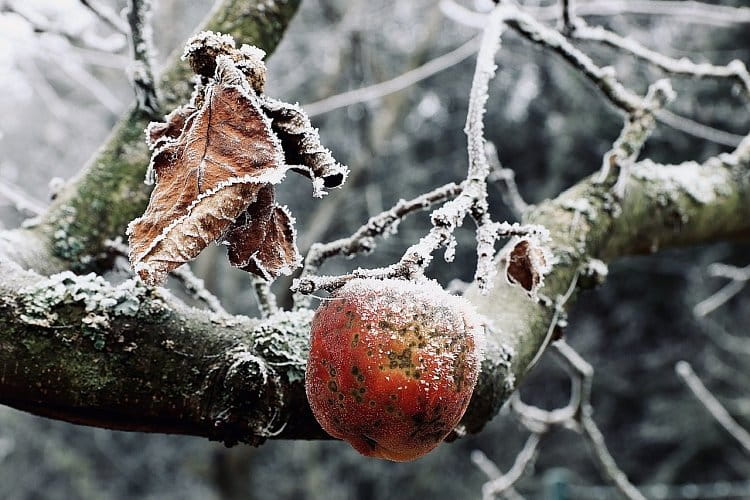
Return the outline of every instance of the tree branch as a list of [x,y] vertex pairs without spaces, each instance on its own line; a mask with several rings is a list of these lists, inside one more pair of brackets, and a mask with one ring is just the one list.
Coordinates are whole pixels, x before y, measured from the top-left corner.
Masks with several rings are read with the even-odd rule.
[[[147,197],[142,180],[149,157],[141,136],[147,118],[135,109],[120,124],[101,151],[73,184],[62,192],[42,223],[37,228],[0,233],[0,393],[0,403],[42,415],[78,423],[118,429],[191,434],[232,442],[259,442],[268,437],[309,438],[325,437],[309,411],[304,392],[303,379],[311,310],[275,314],[261,322],[241,317],[221,317],[181,306],[163,290],[147,290],[131,280],[116,287],[93,275],[55,274],[45,279],[25,267],[50,275],[71,267],[79,271],[99,268],[110,256],[105,242],[122,234],[128,221],[141,212]],[[490,335],[478,385],[462,424],[470,432],[478,432],[516,388],[544,346],[551,326],[576,299],[576,288],[567,293],[576,275],[579,289],[594,282],[588,274],[592,259],[609,261],[622,256],[653,252],[662,248],[750,237],[750,161],[750,138],[745,138],[735,151],[700,163],[657,165],[647,160],[632,165],[621,200],[614,198],[609,187],[586,178],[556,198],[525,209],[523,222],[548,227],[555,263],[536,302],[499,274],[489,294],[482,295],[475,284],[465,294],[487,319]],[[244,0],[225,0],[207,25],[271,51],[298,5],[297,1],[267,3]],[[166,71],[159,88],[171,105],[188,97],[190,85],[186,67],[176,64]]]
[[[149,291],[130,283],[127,295],[136,296],[137,305],[124,306],[117,288],[96,281],[92,276],[57,275],[42,283],[39,276],[7,261],[19,256],[10,233],[3,233],[0,242],[0,271],[5,279],[0,294],[0,403],[28,411],[68,421],[119,429],[193,434],[228,441],[259,442],[284,427],[278,438],[324,438],[309,411],[302,382],[311,314],[309,310],[277,314],[262,322],[240,317],[217,317],[176,304],[164,291]],[[617,202],[607,188],[587,178],[558,197],[528,209],[523,220],[548,227],[557,264],[546,278],[542,294],[548,297],[563,296],[577,271],[592,258],[611,260],[620,256],[652,252],[662,248],[750,236],[750,220],[743,216],[750,208],[750,138],[735,153],[705,162],[657,166],[645,161],[632,166],[625,197]],[[521,381],[546,338],[555,309],[530,300],[523,290],[499,276],[489,295],[480,295],[475,285],[465,293],[487,319],[491,331],[478,385],[462,423],[469,432],[478,432],[496,412]],[[575,292],[565,306],[575,302]],[[591,280],[579,279],[581,287]]]

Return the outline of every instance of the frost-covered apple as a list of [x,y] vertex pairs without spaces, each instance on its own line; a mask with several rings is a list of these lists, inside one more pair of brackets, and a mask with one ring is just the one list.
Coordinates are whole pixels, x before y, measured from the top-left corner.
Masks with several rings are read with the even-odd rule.
[[317,420],[330,435],[347,441],[363,455],[398,461],[408,461],[422,456],[437,446],[458,423],[466,410],[476,382],[481,359],[480,350],[484,330],[471,305],[462,298],[448,294],[434,281],[409,282],[398,280],[356,279],[348,283],[318,309],[312,323],[311,346],[306,375],[306,389],[310,405]]

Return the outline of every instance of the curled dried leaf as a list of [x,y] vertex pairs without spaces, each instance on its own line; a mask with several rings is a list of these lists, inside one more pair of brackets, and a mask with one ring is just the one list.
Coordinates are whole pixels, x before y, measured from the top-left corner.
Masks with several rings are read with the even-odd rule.
[[292,105],[263,95],[260,105],[272,121],[272,128],[280,139],[286,158],[292,169],[312,179],[316,190],[315,195],[320,197],[324,193],[323,188],[331,188],[340,186],[345,181],[349,169],[335,160],[330,151],[321,144],[318,132],[312,125],[304,110],[297,105]]
[[216,81],[206,87],[202,106],[185,120],[184,128],[176,139],[166,141],[153,155],[151,165],[157,181],[145,214],[131,223],[128,229],[131,263],[143,280],[150,284],[158,284],[169,271],[194,258],[210,243],[222,236],[255,199],[263,185],[281,182],[287,169],[281,147],[260,107],[256,96],[237,81],[237,71],[229,60],[220,58]]
[[237,226],[227,234],[224,241],[229,247],[229,260],[232,265],[271,281],[282,274],[287,275],[291,274],[301,263],[301,258],[296,245],[296,232],[294,228],[294,219],[285,207],[273,204],[268,211],[268,206],[262,207],[249,207],[245,224]]
[[551,268],[551,257],[548,251],[531,239],[521,239],[512,248],[506,259],[506,277],[510,283],[519,285],[527,291],[530,295],[534,296],[543,283],[543,277]]
[[147,144],[152,151],[158,149],[166,143],[178,139],[190,117],[195,114],[197,108],[191,103],[178,107],[169,114],[165,116],[165,122],[151,122],[146,129]]
[[188,42],[183,56],[201,78],[190,102],[167,115],[164,123],[153,123],[146,129],[147,141],[153,153],[146,178],[157,182],[144,215],[131,223],[128,229],[131,265],[142,279],[151,286],[160,283],[168,272],[193,259],[210,243],[220,241],[228,246],[230,263],[269,280],[294,270],[301,261],[295,242],[294,220],[286,209],[276,204],[273,185],[281,181],[290,167],[313,180],[316,195],[324,194],[323,188],[341,185],[348,169],[337,163],[320,142],[317,132],[301,108],[262,96],[266,75],[263,50],[246,45],[237,49],[231,36],[204,31]]
[[193,71],[205,79],[209,79],[215,75],[219,58],[223,56],[228,57],[246,78],[252,89],[259,94],[264,91],[266,76],[266,68],[264,63],[265,51],[256,47],[244,44],[237,50],[233,36],[207,31],[203,31],[194,36],[187,43],[182,58],[188,61]]

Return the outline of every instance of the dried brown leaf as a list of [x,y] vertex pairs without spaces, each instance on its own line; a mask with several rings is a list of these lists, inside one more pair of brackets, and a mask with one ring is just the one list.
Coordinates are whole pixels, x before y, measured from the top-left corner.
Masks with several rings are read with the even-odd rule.
[[[201,108],[186,118],[184,127],[176,139],[166,141],[153,155],[151,165],[157,182],[145,214],[131,223],[128,229],[131,264],[145,282],[153,285],[161,282],[169,271],[194,258],[209,244],[222,236],[257,197],[264,185],[278,183],[283,179],[286,169],[283,151],[259,105],[256,95],[243,85],[243,77],[229,59],[219,58],[215,82],[207,86]],[[174,116],[175,127],[165,127],[169,131],[176,127],[179,113]],[[159,140],[175,132],[164,132]]]
[[165,122],[151,122],[146,129],[147,143],[149,147],[152,151],[159,148],[168,142],[178,139],[190,117],[195,114],[197,108],[191,103],[177,108],[165,116]]
[[530,240],[526,239],[521,239],[513,248],[507,258],[506,277],[510,283],[517,284],[533,295],[541,285],[543,280],[544,275],[549,269],[550,265],[549,260],[549,256],[545,250]]
[[296,246],[296,235],[293,218],[285,207],[269,204],[259,196],[257,201],[248,208],[242,224],[238,224],[227,233],[224,241],[229,247],[229,260],[232,265],[262,277],[267,280],[272,280],[282,274],[289,274],[300,265],[301,259]]
[[339,186],[344,182],[348,173],[348,168],[336,161],[329,150],[322,146],[318,132],[312,125],[304,110],[299,106],[286,103],[263,95],[260,102],[263,109],[272,121],[272,128],[279,137],[288,163],[292,169],[310,178],[313,182],[316,197],[324,194],[323,188],[331,188]]

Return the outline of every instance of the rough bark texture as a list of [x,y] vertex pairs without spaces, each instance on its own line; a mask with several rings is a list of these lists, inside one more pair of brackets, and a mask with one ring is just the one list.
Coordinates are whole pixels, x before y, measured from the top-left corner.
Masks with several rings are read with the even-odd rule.
[[[79,423],[117,429],[193,434],[233,442],[258,443],[267,437],[306,438],[325,437],[310,413],[304,394],[303,379],[311,311],[276,315],[262,322],[246,318],[214,316],[182,306],[164,291],[147,290],[131,281],[116,287],[92,275],[53,274],[70,268],[79,272],[99,269],[107,261],[104,240],[122,235],[128,222],[143,211],[148,195],[142,181],[149,158],[142,133],[147,120],[134,110],[126,116],[79,178],[66,189],[36,229],[0,232],[0,403],[42,415]],[[481,429],[519,383],[546,344],[564,307],[554,307],[571,290],[570,305],[575,297],[572,281],[581,289],[596,280],[597,262],[672,247],[750,236],[750,139],[746,139],[736,152],[702,164],[659,166],[645,162],[632,167],[623,200],[613,198],[610,187],[585,179],[555,199],[527,209],[523,222],[543,225],[550,229],[556,262],[541,291],[542,303],[533,302],[521,288],[507,284],[502,272],[488,295],[471,288],[466,294],[488,319],[493,334],[475,393],[463,423],[471,433]],[[227,0],[215,10],[207,27],[233,34],[240,42],[253,43],[271,52],[300,2]],[[166,71],[160,87],[170,106],[188,97],[188,69],[178,63]]]

